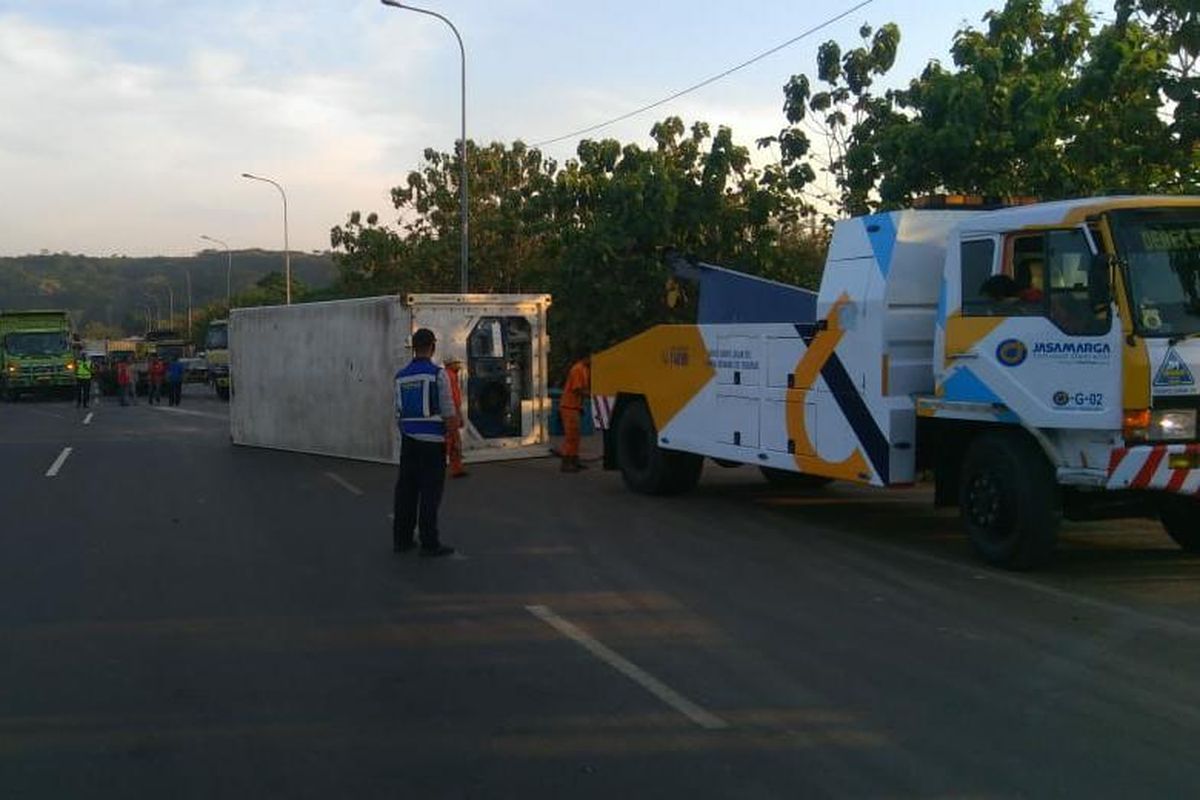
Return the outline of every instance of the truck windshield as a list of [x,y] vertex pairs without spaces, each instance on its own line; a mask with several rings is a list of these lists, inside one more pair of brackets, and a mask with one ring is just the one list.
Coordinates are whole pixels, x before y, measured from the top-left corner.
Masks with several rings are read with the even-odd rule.
[[57,332],[29,332],[27,333],[11,333],[5,339],[5,347],[11,355],[22,356],[53,355],[63,354],[69,350],[66,333]]
[[1125,263],[1134,319],[1139,333],[1152,337],[1174,337],[1200,334],[1200,209],[1180,208],[1118,212],[1111,215],[1119,255]]
[[224,349],[228,347],[228,335],[227,328],[223,327],[210,327],[207,334],[206,341],[206,347],[209,349]]

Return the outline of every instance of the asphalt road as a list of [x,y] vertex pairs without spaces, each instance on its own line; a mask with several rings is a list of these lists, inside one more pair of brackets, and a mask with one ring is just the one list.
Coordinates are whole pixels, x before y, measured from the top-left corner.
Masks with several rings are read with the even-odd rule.
[[182,408],[100,405],[89,418],[66,403],[0,405],[0,796],[5,798],[260,797],[582,797],[1191,797],[1200,785],[1194,742],[1200,731],[1200,559],[1182,555],[1151,522],[1069,525],[1056,566],[1034,576],[996,572],[974,562],[951,514],[931,510],[928,491],[881,492],[840,486],[801,495],[771,489],[749,470],[710,468],[695,494],[670,500],[632,496],[613,473],[560,474],[550,459],[474,466],[471,478],[449,483],[443,514],[444,539],[460,547],[461,558],[425,560],[390,553],[391,467],[230,446],[225,405],[189,386]]

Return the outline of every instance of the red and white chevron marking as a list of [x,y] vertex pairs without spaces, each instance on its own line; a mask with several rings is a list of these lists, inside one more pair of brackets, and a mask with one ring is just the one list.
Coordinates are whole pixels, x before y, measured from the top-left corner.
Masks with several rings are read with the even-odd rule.
[[598,429],[607,430],[610,426],[612,415],[612,409],[615,399],[611,397],[605,396],[593,395],[592,400],[593,423]]
[[1113,450],[1110,459],[1107,488],[1115,490],[1124,489],[1139,489],[1169,491],[1184,494],[1200,494],[1200,469],[1172,469],[1169,465],[1169,455],[1189,453],[1195,458],[1200,453],[1200,444],[1174,444],[1168,445],[1140,446]]

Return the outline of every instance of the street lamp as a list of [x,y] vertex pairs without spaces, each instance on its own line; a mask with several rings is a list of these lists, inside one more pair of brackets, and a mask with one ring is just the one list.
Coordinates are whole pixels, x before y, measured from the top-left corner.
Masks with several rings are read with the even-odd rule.
[[231,305],[231,280],[232,258],[231,251],[228,244],[223,241],[207,235],[200,235],[201,239],[216,243],[224,246],[227,252],[228,263],[227,268],[227,310]]
[[284,240],[285,248],[285,284],[286,304],[291,305],[291,286],[290,253],[288,242],[287,203],[286,195],[282,186],[273,180],[248,173],[242,173],[242,177],[272,184],[279,192],[283,201]]
[[383,5],[433,16],[447,24],[454,34],[460,48],[461,68],[461,135],[460,139],[461,189],[461,227],[462,231],[461,254],[461,291],[465,294],[468,290],[468,270],[469,258],[468,235],[468,161],[466,131],[466,99],[465,50],[461,36],[451,21],[437,12],[404,4],[395,0],[380,0]]

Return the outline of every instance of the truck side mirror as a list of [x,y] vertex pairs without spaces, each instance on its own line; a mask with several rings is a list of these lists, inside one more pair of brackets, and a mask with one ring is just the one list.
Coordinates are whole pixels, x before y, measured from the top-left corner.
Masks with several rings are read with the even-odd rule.
[[1098,254],[1093,256],[1089,270],[1089,284],[1088,291],[1090,304],[1094,310],[1107,309],[1112,301],[1112,286],[1111,277],[1112,263],[1108,255]]

